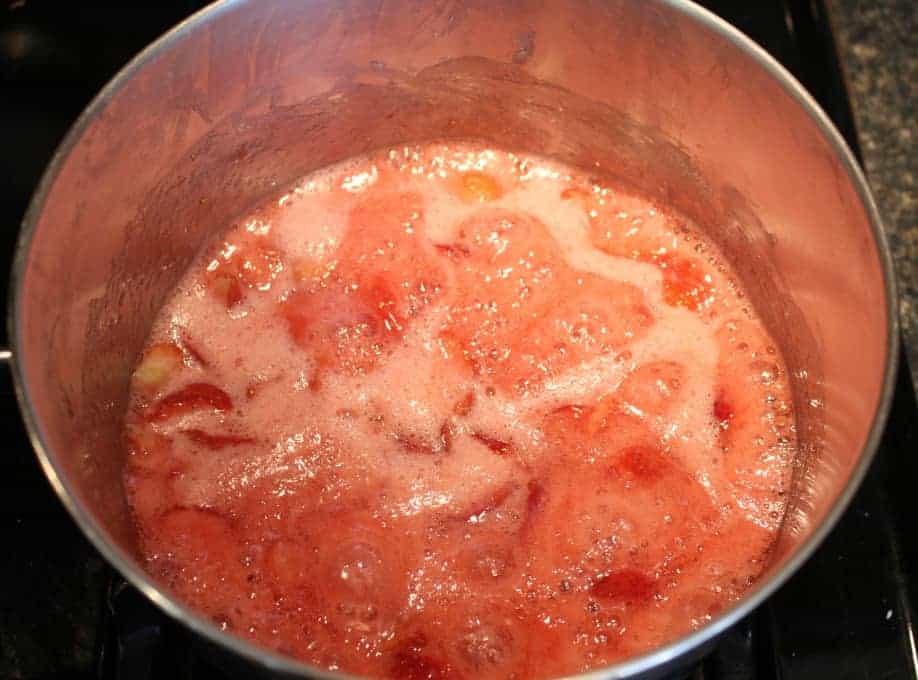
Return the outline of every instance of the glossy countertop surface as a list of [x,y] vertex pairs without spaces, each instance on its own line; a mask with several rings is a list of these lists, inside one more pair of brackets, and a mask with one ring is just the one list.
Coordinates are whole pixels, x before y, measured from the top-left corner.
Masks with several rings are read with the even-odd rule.
[[918,2],[911,0],[828,0],[829,13],[854,115],[863,162],[871,186],[883,217],[897,271],[900,297],[899,307],[903,336],[912,368],[913,385],[918,385],[918,199],[915,194],[918,175],[918,155],[914,152],[918,137]]

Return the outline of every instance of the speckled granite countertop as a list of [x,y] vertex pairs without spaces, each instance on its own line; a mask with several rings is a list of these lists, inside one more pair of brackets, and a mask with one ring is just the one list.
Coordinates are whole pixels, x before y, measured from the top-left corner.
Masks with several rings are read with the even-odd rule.
[[916,113],[918,107],[918,6],[916,0],[828,0],[833,27],[854,111],[866,172],[883,217],[897,271],[900,297],[899,306],[902,329],[911,367],[913,384],[918,386],[918,205],[915,193],[918,164],[914,146],[918,133]]

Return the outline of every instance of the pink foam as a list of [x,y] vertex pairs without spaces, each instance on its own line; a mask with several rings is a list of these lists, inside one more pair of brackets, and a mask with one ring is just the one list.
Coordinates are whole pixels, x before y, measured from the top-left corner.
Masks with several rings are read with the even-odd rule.
[[151,572],[222,626],[311,663],[357,673],[398,677],[549,677],[598,667],[648,649],[697,627],[741,596],[758,574],[780,522],[795,444],[785,366],[716,250],[682,216],[550,161],[467,145],[431,145],[386,151],[316,173],[238,222],[191,267],[154,325],[148,344],[173,343],[183,354],[182,366],[136,381],[127,421],[130,448],[125,481]]

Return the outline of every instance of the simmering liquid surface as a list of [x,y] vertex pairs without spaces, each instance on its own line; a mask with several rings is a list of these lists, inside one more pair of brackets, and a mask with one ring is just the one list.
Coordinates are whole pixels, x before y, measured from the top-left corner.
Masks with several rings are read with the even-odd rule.
[[543,159],[474,146],[441,144],[388,150],[305,177],[287,193],[235,223],[191,267],[156,322],[134,377],[126,427],[128,447],[125,481],[149,570],[180,597],[228,630],[318,666],[374,676],[406,678],[533,678],[575,673],[646,651],[703,624],[743,594],[759,572],[782,517],[795,440],[784,362],[718,253],[685,219],[621,189]]

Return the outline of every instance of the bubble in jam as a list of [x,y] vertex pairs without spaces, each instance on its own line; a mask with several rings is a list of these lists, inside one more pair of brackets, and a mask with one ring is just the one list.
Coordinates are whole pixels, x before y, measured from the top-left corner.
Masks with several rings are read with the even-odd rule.
[[386,150],[311,174],[228,227],[195,261],[161,311],[137,365],[125,427],[125,484],[148,568],[163,584],[222,628],[309,663],[379,678],[543,678],[576,673],[637,655],[688,632],[731,605],[754,581],[781,522],[795,443],[792,404],[782,357],[713,244],[687,219],[626,189],[545,159],[468,144],[435,144]]

